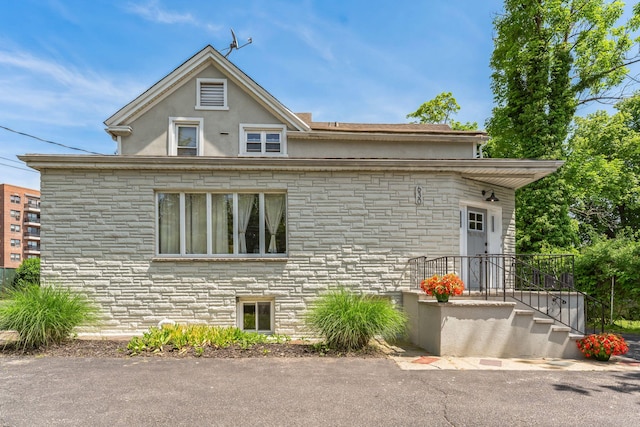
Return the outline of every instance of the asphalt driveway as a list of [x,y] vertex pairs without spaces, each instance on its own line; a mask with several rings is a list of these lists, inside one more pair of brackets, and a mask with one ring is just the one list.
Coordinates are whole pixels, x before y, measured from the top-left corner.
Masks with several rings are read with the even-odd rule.
[[494,371],[402,371],[389,359],[330,359],[316,358],[294,359],[176,359],[146,358],[117,359],[57,358],[0,358],[0,426],[80,426],[168,425],[357,426],[448,426],[481,425],[485,426],[630,425],[637,423],[640,404],[640,372]]

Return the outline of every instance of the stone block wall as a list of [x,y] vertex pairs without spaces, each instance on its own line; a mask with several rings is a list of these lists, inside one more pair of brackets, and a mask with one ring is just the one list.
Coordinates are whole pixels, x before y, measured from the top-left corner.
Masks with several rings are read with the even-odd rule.
[[[250,296],[275,298],[275,332],[296,336],[307,335],[300,317],[320,292],[338,286],[388,296],[400,302],[401,292],[408,287],[407,260],[413,256],[459,254],[459,204],[462,199],[477,198],[476,189],[454,174],[428,174],[395,172],[317,171],[304,172],[266,171],[151,171],[147,170],[53,169],[42,175],[42,274],[45,282],[82,292],[99,304],[103,319],[100,329],[107,333],[131,333],[145,330],[166,318],[179,322],[195,322],[219,325],[236,325],[236,298]],[[164,260],[155,256],[156,216],[155,193],[159,191],[262,191],[275,189],[287,192],[287,212],[288,256],[283,259],[206,259]],[[419,185],[425,190],[424,205],[416,205],[415,189]],[[511,230],[509,222],[503,221],[503,230]]]

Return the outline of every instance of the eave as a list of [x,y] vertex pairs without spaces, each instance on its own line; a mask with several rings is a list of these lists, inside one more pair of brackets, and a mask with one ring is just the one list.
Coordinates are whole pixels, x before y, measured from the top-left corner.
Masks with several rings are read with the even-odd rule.
[[178,157],[156,156],[119,156],[26,154],[18,157],[31,167],[39,171],[54,170],[146,170],[159,172],[166,171],[344,171],[371,172],[414,172],[455,173],[465,178],[507,188],[517,189],[553,173],[562,165],[563,161],[547,160],[484,159],[447,160],[433,159],[361,159],[281,158]]
[[213,65],[273,114],[281,119],[292,128],[301,131],[309,131],[309,126],[274,97],[210,45],[203,49],[110,117],[104,123],[107,127],[107,133],[112,128],[128,125],[134,120],[146,112],[177,89],[192,76],[211,64]]
[[458,132],[450,132],[452,133],[440,132],[406,133],[380,132],[351,132],[329,131],[313,131],[287,131],[287,138],[292,140],[333,141],[360,141],[367,142],[376,141],[419,142],[469,143],[472,142],[482,143],[486,142],[489,137],[485,134],[462,134]]

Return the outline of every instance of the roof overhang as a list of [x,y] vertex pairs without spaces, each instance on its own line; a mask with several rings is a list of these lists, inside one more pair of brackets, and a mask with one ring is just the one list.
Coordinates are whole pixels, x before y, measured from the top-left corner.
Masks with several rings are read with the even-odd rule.
[[274,97],[210,45],[203,49],[139,96],[118,111],[104,122],[107,127],[107,132],[113,135],[108,129],[127,125],[179,88],[193,75],[199,72],[208,66],[213,65],[273,114],[293,129],[305,131],[310,129],[307,123],[294,114]]
[[376,141],[417,142],[435,142],[458,143],[468,143],[472,142],[483,143],[489,139],[486,134],[466,134],[441,132],[407,133],[379,132],[351,132],[329,131],[320,131],[312,130],[307,132],[295,131],[287,131],[287,138],[294,140],[309,140],[318,141],[322,140],[333,141],[360,141],[367,142]]
[[553,173],[562,165],[563,161],[547,160],[486,159],[451,160],[429,159],[351,159],[267,158],[189,157],[94,155],[64,155],[28,154],[18,157],[31,167],[39,171],[54,170],[139,170],[162,171],[233,171],[237,170],[254,171],[379,171],[455,173],[465,178],[507,188],[517,189]]

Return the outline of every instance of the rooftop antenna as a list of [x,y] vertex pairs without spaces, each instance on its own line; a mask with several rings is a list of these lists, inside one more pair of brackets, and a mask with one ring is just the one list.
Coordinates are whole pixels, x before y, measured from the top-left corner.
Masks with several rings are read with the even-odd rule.
[[234,49],[237,50],[242,48],[252,43],[252,38],[248,38],[246,43],[242,45],[239,45],[235,34],[232,28],[229,30],[231,30],[232,40],[228,48],[223,49],[223,51],[228,50],[224,57],[227,58],[231,53]]

